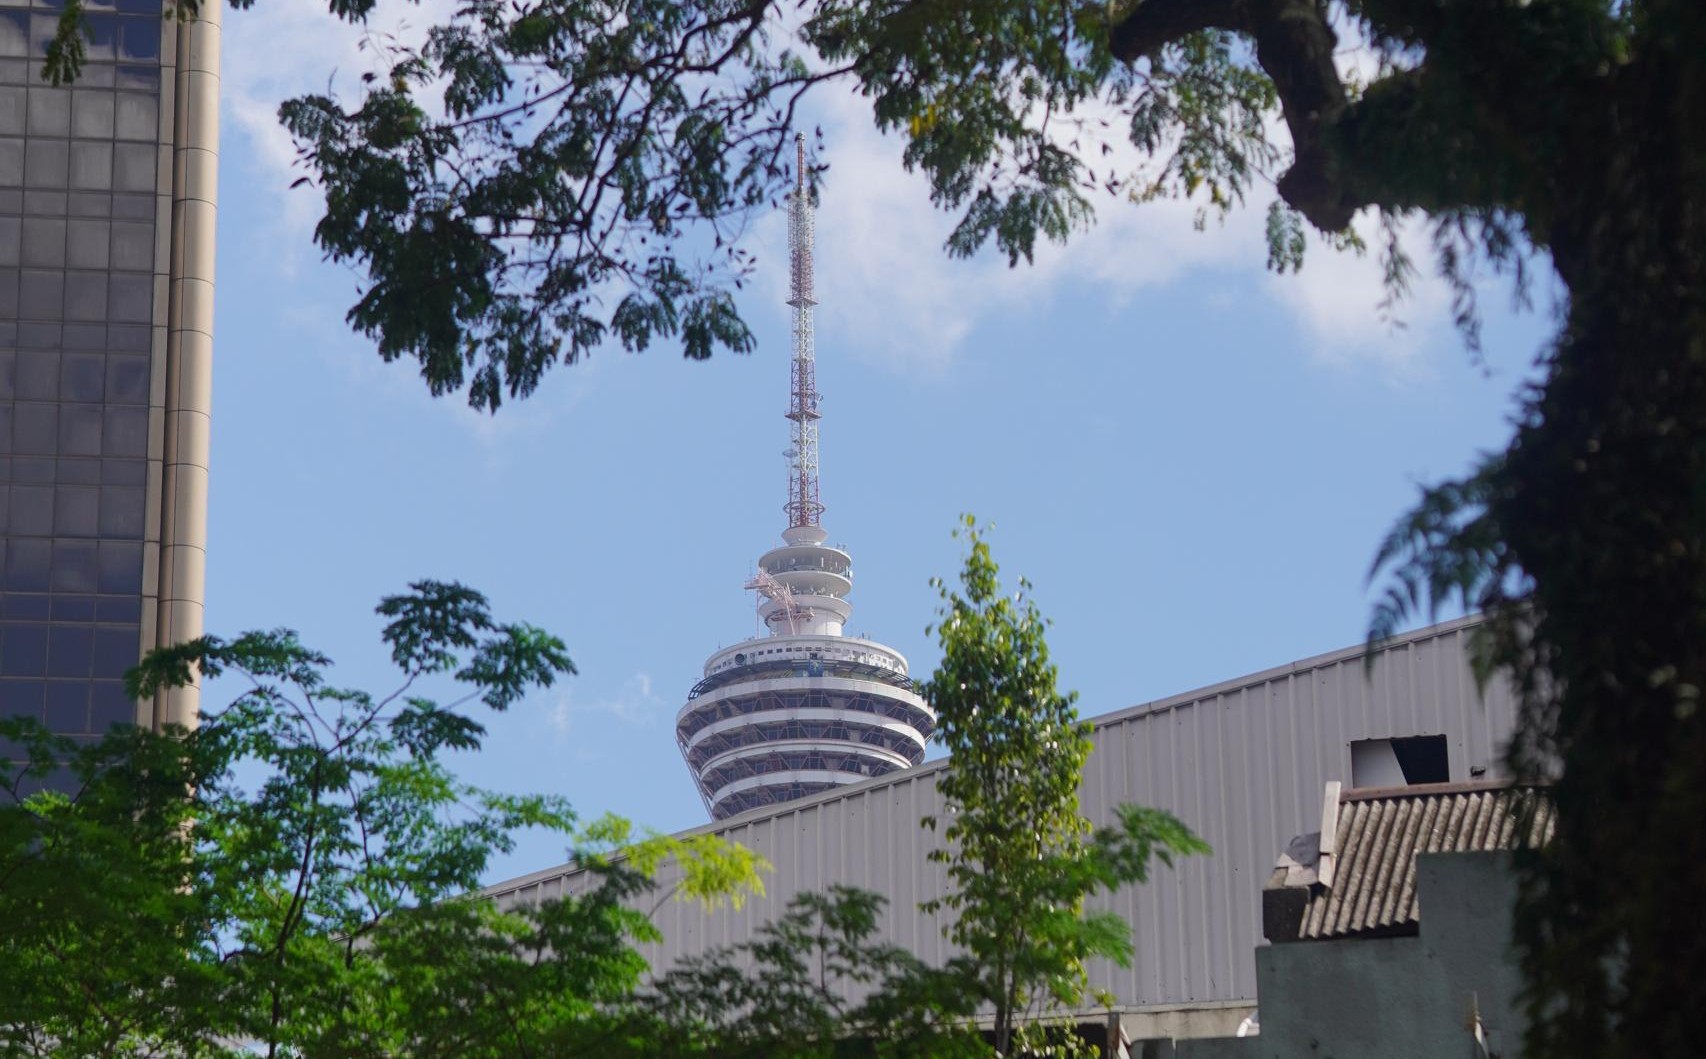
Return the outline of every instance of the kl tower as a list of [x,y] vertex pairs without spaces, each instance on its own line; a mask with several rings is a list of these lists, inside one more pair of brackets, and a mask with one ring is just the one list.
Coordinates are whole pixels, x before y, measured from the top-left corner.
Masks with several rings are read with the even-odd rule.
[[814,217],[806,176],[804,137],[796,137],[797,181],[789,206],[793,354],[789,411],[789,482],[783,543],[760,556],[757,574],[744,586],[758,593],[758,613],[767,634],[718,651],[708,659],[677,718],[677,741],[712,818],[720,820],[751,809],[776,804],[920,764],[936,715],[914,689],[904,656],[886,645],[843,635],[851,611],[852,563],[848,552],[825,543],[818,479],[819,394],[815,386],[813,253]]

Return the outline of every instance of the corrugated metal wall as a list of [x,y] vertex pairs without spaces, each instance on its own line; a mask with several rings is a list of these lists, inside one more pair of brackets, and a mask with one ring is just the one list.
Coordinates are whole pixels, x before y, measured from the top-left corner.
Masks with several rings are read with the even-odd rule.
[[[1093,966],[1091,980],[1128,1006],[1255,998],[1253,949],[1261,940],[1259,889],[1292,836],[1318,829],[1325,782],[1351,779],[1349,745],[1353,740],[1431,734],[1448,737],[1451,780],[1500,775],[1499,750],[1514,721],[1513,698],[1501,683],[1479,695],[1468,663],[1467,637],[1475,619],[1463,619],[1403,635],[1381,652],[1369,677],[1360,647],[1344,650],[1096,718],[1095,747],[1084,774],[1083,810],[1096,823],[1110,819],[1112,807],[1130,801],[1171,810],[1212,845],[1214,853],[1156,873],[1147,885],[1120,892],[1104,903],[1133,925],[1136,957],[1131,967]],[[943,886],[943,870],[924,856],[937,840],[917,822],[941,809],[934,782],[943,763],[935,763],[706,828],[762,853],[775,866],[765,898],[709,914],[688,902],[668,902],[656,918],[668,942],[653,955],[653,966],[748,937],[797,893],[845,883],[887,895],[886,936],[932,962],[945,954],[939,923],[915,907]],[[493,886],[487,891],[507,901],[554,896],[577,880],[564,869],[553,869]]]

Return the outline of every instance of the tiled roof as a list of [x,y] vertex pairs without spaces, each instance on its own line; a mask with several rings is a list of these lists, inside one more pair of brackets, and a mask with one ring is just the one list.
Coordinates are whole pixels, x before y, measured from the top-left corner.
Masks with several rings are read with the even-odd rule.
[[1518,830],[1526,819],[1529,839],[1536,844],[1550,839],[1555,821],[1550,801],[1534,789],[1494,784],[1443,784],[1342,792],[1329,783],[1321,833],[1297,839],[1282,857],[1264,892],[1264,920],[1268,938],[1273,942],[1413,933],[1417,928],[1416,857],[1417,853],[1509,850],[1519,845]]

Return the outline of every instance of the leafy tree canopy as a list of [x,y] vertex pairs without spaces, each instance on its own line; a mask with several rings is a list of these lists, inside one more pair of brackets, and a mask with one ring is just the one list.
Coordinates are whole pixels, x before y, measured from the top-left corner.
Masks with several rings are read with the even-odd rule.
[[[991,242],[1014,263],[1089,222],[1099,192],[1138,202],[1179,195],[1224,212],[1273,182],[1281,194],[1269,218],[1269,262],[1281,270],[1301,265],[1304,217],[1344,245],[1355,210],[1374,206],[1390,220],[1415,207],[1435,213],[1455,278],[1472,231],[1497,258],[1519,264],[1512,242],[1547,200],[1547,165],[1573,99],[1543,89],[1601,65],[1619,48],[1616,18],[1556,15],[1554,3],[1521,17],[1482,15],[1448,30],[1418,17],[1421,1],[1319,6],[1311,0],[1148,0],[1111,4],[1081,0],[814,0],[796,5],[764,0],[470,0],[415,47],[396,47],[384,74],[368,74],[354,96],[312,95],[287,102],[280,112],[327,204],[315,238],[330,258],[362,266],[368,279],[348,318],[388,359],[414,359],[435,395],[463,391],[476,408],[530,393],[553,363],[570,362],[609,342],[637,351],[669,338],[695,359],[753,344],[732,296],[754,264],[742,238],[754,210],[771,208],[793,181],[790,141],[804,94],[827,81],[854,83],[871,101],[877,126],[905,137],[905,164],[926,173],[936,204],[960,216],[947,249],[968,256]],[[1521,98],[1542,97],[1552,118],[1520,152],[1490,141],[1527,123],[1463,103],[1543,71]],[[82,2],[70,0],[45,75],[72,78],[80,61]],[[1370,42],[1380,73],[1368,83],[1340,77],[1334,55],[1343,28]],[[333,15],[364,21],[375,0],[328,0]],[[1494,54],[1529,57],[1499,64],[1499,85],[1479,85],[1477,67]],[[1388,247],[1391,280],[1402,286],[1410,268],[1394,240]],[[1462,319],[1472,321],[1471,287],[1461,279]],[[1553,69],[1553,52],[1569,54],[1570,68]]]
[[[380,604],[385,638],[404,679],[384,697],[329,683],[326,658],[285,630],[198,640],[151,654],[128,679],[136,697],[188,681],[193,670],[240,678],[247,688],[193,731],[122,728],[89,745],[49,733],[31,718],[0,719],[14,762],[0,760],[0,1000],[0,1056],[508,1056],[537,1053],[540,1040],[603,1040],[630,1005],[646,965],[635,946],[658,938],[645,910],[655,866],[667,855],[683,867],[680,893],[711,904],[758,889],[762,858],[714,838],[639,837],[620,820],[580,824],[560,797],[506,795],[469,787],[450,772],[447,754],[478,749],[484,728],[463,709],[476,701],[498,710],[574,671],[561,640],[532,626],[495,621],[483,596],[459,585],[424,581]],[[483,870],[527,826],[559,832],[597,881],[585,894],[504,910],[477,895]],[[454,691],[448,702],[429,696],[435,682]]]

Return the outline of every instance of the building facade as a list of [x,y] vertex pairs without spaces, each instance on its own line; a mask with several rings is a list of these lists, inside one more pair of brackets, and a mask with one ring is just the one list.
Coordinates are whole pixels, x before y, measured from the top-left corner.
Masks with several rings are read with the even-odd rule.
[[88,0],[86,65],[72,84],[56,86],[41,79],[42,61],[57,24],[59,5],[39,0],[0,0],[0,552],[0,714],[37,716],[56,732],[93,738],[116,722],[194,724],[198,702],[193,688],[139,704],[126,696],[121,677],[147,650],[202,634],[213,313],[214,230],[217,170],[220,3],[204,2],[198,17],[184,22],[163,12],[161,0]]

